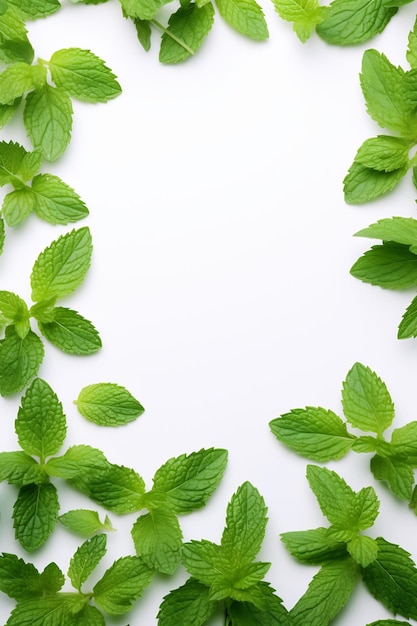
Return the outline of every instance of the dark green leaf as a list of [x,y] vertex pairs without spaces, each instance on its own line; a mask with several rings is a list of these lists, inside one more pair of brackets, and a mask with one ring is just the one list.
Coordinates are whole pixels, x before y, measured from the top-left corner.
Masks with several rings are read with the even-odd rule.
[[217,604],[209,599],[209,588],[194,579],[189,579],[184,585],[172,591],[164,597],[163,601],[159,609],[158,618],[158,626],[178,626],[178,616],[181,615],[181,626],[201,626],[206,623],[214,612]]

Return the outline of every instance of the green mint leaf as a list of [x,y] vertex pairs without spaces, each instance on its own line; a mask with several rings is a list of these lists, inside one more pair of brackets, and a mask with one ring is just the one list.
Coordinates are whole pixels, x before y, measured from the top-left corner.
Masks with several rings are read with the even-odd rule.
[[41,86],[39,83],[42,75],[46,81],[46,72],[39,66],[33,66],[23,62],[15,62],[0,73],[0,104],[7,105],[13,105],[15,101],[29,91]]
[[101,59],[90,51],[77,48],[68,48],[57,51],[53,54],[49,62],[49,67],[54,83],[70,96],[82,101],[91,102],[105,102],[121,94],[121,88],[114,75]]
[[13,516],[15,532],[15,536],[23,548],[29,552],[33,552],[42,546],[46,541],[54,529],[57,521],[59,506],[57,492],[55,486],[49,483],[38,485],[27,485],[22,487],[19,491],[18,497],[14,505],[13,512]]
[[6,396],[21,391],[37,373],[44,356],[44,350],[42,342],[36,334],[31,331],[22,339],[12,325],[6,328],[5,338],[0,341],[0,394]]
[[151,28],[150,24],[148,20],[142,20],[138,18],[133,20],[136,28],[137,36],[139,42],[143,48],[146,52],[150,50],[151,46]]
[[101,612],[95,607],[91,605],[85,605],[81,611],[76,614],[75,618],[75,622],[76,626],[106,626],[105,618]]
[[402,339],[409,338],[417,336],[417,297],[415,297],[407,308],[403,316],[398,328],[398,339]]
[[281,534],[281,539],[287,549],[294,558],[303,563],[312,564],[322,564],[327,561],[337,560],[346,556],[346,543],[342,542],[336,541],[329,536],[328,529],[320,527],[315,529],[304,531],[294,531]]
[[53,562],[46,566],[44,570],[40,575],[40,585],[43,595],[59,593],[65,582],[65,576],[57,565]]
[[325,462],[342,458],[350,450],[356,438],[347,432],[345,423],[334,412],[318,407],[307,407],[303,409],[295,409],[273,420],[269,424],[272,432],[278,440],[299,454],[309,459],[320,462]]
[[77,312],[71,309],[63,307],[55,307],[51,312],[53,319],[47,322],[39,321],[38,324],[41,334],[49,341],[65,353],[76,355],[87,355],[92,354],[101,349],[102,343],[98,332],[90,321],[87,320]]
[[258,626],[292,626],[292,621],[288,612],[283,605],[281,599],[275,595],[273,589],[266,583],[262,582],[257,585],[257,589],[262,591],[263,599],[263,605],[261,609],[249,602],[232,602],[228,610],[228,616],[234,626],[252,626],[255,624]]
[[134,603],[142,594],[144,590],[150,583],[154,572],[138,557],[128,556],[119,559],[107,570],[102,578],[96,584],[93,589],[94,596],[94,600],[98,607],[110,615],[119,615],[129,611]]
[[364,54],[362,62],[361,85],[369,115],[383,128],[387,128],[406,138],[415,138],[417,130],[417,119],[411,105],[407,102],[404,81],[405,74],[403,70],[392,65],[385,55],[375,50],[367,50]]
[[366,167],[355,161],[350,168],[343,182],[344,186],[344,195],[345,201],[349,204],[361,204],[372,201],[392,191],[407,172],[408,166],[391,171],[379,171],[373,168]]
[[21,98],[17,98],[11,105],[0,105],[0,130],[12,119],[18,108],[21,102]]
[[23,189],[11,192],[5,196],[2,207],[2,210],[5,221],[10,228],[18,225],[24,221],[32,212],[34,208],[34,199],[33,194],[30,188],[25,188]]
[[76,192],[58,177],[50,174],[40,174],[32,180],[32,191],[34,195],[34,210],[41,219],[53,224],[66,224],[75,222],[87,216],[89,212],[86,206]]
[[0,141],[0,186],[7,184],[12,184],[17,188],[22,188],[24,183],[34,176],[38,171],[42,161],[42,156],[38,151],[28,152],[18,143],[10,141],[11,142]]
[[5,241],[5,225],[4,221],[0,215],[0,257],[3,252]]
[[375,622],[373,622],[367,625],[368,626],[393,626],[397,625],[401,626],[401,625],[405,626],[409,626],[411,625],[407,622],[399,621],[397,620],[390,619],[386,620],[379,620]]
[[413,421],[402,427],[394,429],[392,433],[390,449],[391,447],[394,451],[394,455],[406,457],[407,461],[414,466],[417,466],[417,422]]
[[354,589],[358,574],[358,566],[353,559],[347,558],[340,561],[325,564],[313,578],[304,594],[289,612],[295,626],[327,626],[347,603]]
[[[182,561],[184,566],[190,575],[206,586],[211,587],[219,581],[227,581],[230,574],[230,565],[229,555],[218,545],[206,540],[197,541],[193,540],[184,544],[183,549]],[[211,594],[210,599],[214,599]]]
[[392,493],[401,499],[408,501],[411,499],[414,482],[414,475],[413,466],[403,457],[384,457],[377,455],[371,459],[370,467],[374,477],[378,480],[384,481],[387,485]]
[[263,498],[255,487],[248,482],[244,482],[238,489],[231,499],[227,507],[226,520],[226,525],[222,535],[221,544],[222,548],[238,561],[241,566],[254,560],[260,549],[264,538],[267,522],[267,509]]
[[354,45],[362,43],[368,40],[384,30],[385,27],[397,10],[396,8],[387,7],[383,0],[373,0],[371,3],[366,0],[335,0],[330,4],[330,9],[325,20],[317,26],[317,32],[322,39],[331,44],[340,45]]
[[395,217],[382,219],[364,229],[357,232],[354,236],[366,237],[376,239],[380,239],[384,241],[389,241],[410,246],[412,252],[414,245],[417,252],[417,219],[396,216]]
[[168,509],[159,508],[139,517],[133,526],[131,532],[137,555],[141,556],[143,560],[149,567],[166,574],[173,574],[176,570],[179,564],[181,558],[182,544],[182,532],[175,514]]
[[366,367],[360,363],[355,363],[349,372],[343,384],[342,395],[342,401],[344,413],[348,422],[353,426],[366,432],[369,431],[381,436],[386,429],[390,426],[395,416],[394,407],[391,397],[385,384],[370,368]]
[[[78,488],[82,491],[88,492],[88,486],[87,479],[93,471],[105,471],[110,465],[105,456],[100,450],[86,445],[77,445],[69,448],[62,456],[49,459],[44,466],[49,475],[69,480],[75,479]],[[82,480],[85,476],[85,481]]]
[[74,588],[80,591],[82,586],[87,579],[97,566],[106,553],[106,535],[101,534],[93,537],[84,542],[77,550],[71,560],[68,571],[68,575]]
[[19,12],[23,14],[24,18],[28,20],[33,20],[51,15],[60,9],[61,5],[59,0],[8,0],[9,4],[19,10]]
[[23,559],[19,558],[12,554],[4,553],[0,555],[0,590],[4,593],[18,601],[25,600],[40,596],[42,592],[39,585],[39,573],[32,563],[24,563]]
[[383,244],[374,246],[355,262],[350,271],[353,276],[365,282],[385,288],[390,289],[407,289],[413,287],[417,287],[417,256],[410,251],[408,246],[391,242],[384,242]]
[[54,317],[54,313],[56,300],[56,297],[53,297],[42,301],[31,306],[29,313],[30,317],[34,317],[37,321],[46,323],[53,321]]
[[181,615],[182,625],[201,625],[206,623],[214,613],[217,604],[209,599],[209,588],[201,583],[194,579],[189,579],[185,584],[166,595],[161,603],[158,614],[158,626],[178,626],[178,616]]
[[251,38],[259,41],[266,40],[269,36],[267,25],[261,7],[253,0],[216,0],[216,5],[220,14],[227,23],[238,32]]
[[376,559],[378,551],[378,546],[376,541],[368,536],[359,535],[348,542],[347,549],[352,558],[362,567],[366,567]]
[[300,41],[304,43],[308,40],[318,24],[319,24],[325,19],[328,10],[327,7],[322,7],[317,0],[273,0],[274,7],[279,16],[286,21],[293,23],[293,29]]
[[30,92],[27,96],[24,111],[24,122],[27,133],[35,148],[39,150],[47,161],[55,161],[64,153],[70,141],[72,126],[72,106],[70,98],[63,90],[47,84],[43,87]]
[[169,0],[120,0],[124,15],[133,18],[138,18],[144,20],[152,20],[156,15],[161,7],[171,1]]
[[15,329],[19,336],[23,339],[30,330],[29,321],[29,312],[26,304],[20,297],[13,293],[8,291],[0,291],[0,326],[5,325],[15,325]]
[[103,522],[100,521],[98,513],[96,511],[84,509],[78,509],[74,510],[71,510],[59,516],[59,522],[71,531],[85,538],[89,538],[99,532],[106,532],[115,531],[108,516],[106,515]]
[[22,451],[14,452],[0,452],[0,482],[5,480],[10,484],[14,484],[20,486],[26,485],[34,483],[39,484],[43,483],[47,479],[47,475],[44,470],[35,459]]
[[227,463],[227,450],[211,448],[201,450],[188,455],[184,454],[169,460],[156,471],[153,481],[153,488],[151,492],[165,493],[168,506],[177,514],[183,514],[203,507],[218,485],[224,473]]
[[378,171],[390,172],[409,166],[409,151],[412,147],[412,143],[397,137],[384,135],[379,135],[376,137],[367,139],[358,150],[354,160],[361,165]]
[[31,277],[32,299],[36,302],[53,297],[63,297],[73,292],[83,281],[91,263],[92,245],[92,240],[90,232],[87,226],[65,234],[54,241],[39,255],[33,267]]
[[376,541],[378,545],[378,554],[376,559],[367,567],[363,571],[363,579],[368,589],[372,595],[392,612],[407,618],[417,619],[417,597],[415,591],[417,583],[417,570],[408,553],[397,545],[388,542],[379,536]]
[[[194,53],[200,48],[204,40],[210,31],[214,21],[214,10],[213,5],[209,3],[200,8],[195,3],[191,3],[186,7],[181,7],[169,18],[168,27],[165,31],[162,37],[159,58],[160,62],[168,64],[180,63],[190,57],[190,50]],[[178,40],[187,46],[181,45]]]
[[144,412],[144,408],[132,395],[126,388],[114,383],[97,383],[85,387],[81,390],[75,403],[81,415],[90,421],[96,424],[106,426],[117,426],[129,423],[134,420]]
[[0,22],[0,60],[6,63],[25,62],[29,64],[33,62],[34,53],[33,49],[27,37],[27,31],[24,22],[9,3],[6,12],[2,14]]
[[86,602],[86,598],[77,593],[58,594],[57,595],[47,596],[18,603],[12,612],[6,626],[74,626],[74,615],[80,611]]
[[66,432],[66,420],[61,403],[53,390],[44,380],[36,378],[31,384],[22,400],[15,423],[15,427],[19,443],[23,450],[29,455],[38,456],[42,462],[49,456],[57,453],[65,440]]
[[417,69],[417,21],[416,19],[413,29],[408,36],[408,46],[406,54],[406,58],[412,69]]

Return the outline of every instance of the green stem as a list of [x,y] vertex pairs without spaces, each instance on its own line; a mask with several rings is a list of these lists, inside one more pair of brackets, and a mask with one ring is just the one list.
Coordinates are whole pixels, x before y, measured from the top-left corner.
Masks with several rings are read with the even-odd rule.
[[194,55],[195,52],[183,41],[175,35],[168,29],[166,28],[156,20],[154,19],[153,19],[149,21],[153,24],[153,25],[175,41],[182,47],[191,55]]

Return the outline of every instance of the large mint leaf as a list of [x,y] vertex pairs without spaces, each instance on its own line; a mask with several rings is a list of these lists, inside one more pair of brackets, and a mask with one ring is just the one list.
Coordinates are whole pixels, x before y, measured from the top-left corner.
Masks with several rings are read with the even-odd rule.
[[417,287],[417,255],[411,252],[408,246],[391,242],[385,242],[381,245],[375,245],[354,263],[350,271],[353,276],[365,282],[388,289],[405,289]]
[[87,216],[89,212],[85,204],[74,190],[65,183],[59,177],[49,174],[40,174],[33,179],[31,188],[34,195],[34,210],[41,219],[53,224],[66,224],[75,222]]
[[42,546],[46,541],[54,529],[57,521],[59,506],[57,492],[55,486],[50,483],[45,483],[40,485],[28,485],[21,488],[13,509],[13,518],[16,538],[24,549],[29,552],[33,552]]
[[398,9],[389,6],[382,0],[335,0],[330,4],[330,9],[324,21],[317,26],[317,33],[326,41],[331,44],[342,45],[351,45],[363,43],[382,31]]
[[345,201],[349,204],[361,204],[372,201],[386,194],[394,189],[406,173],[408,169],[408,166],[389,171],[379,170],[365,166],[360,163],[355,161],[351,166],[343,182],[344,186],[344,195]]
[[182,532],[176,515],[168,509],[160,508],[140,516],[134,524],[131,532],[135,547],[136,552],[144,561],[148,566],[166,574],[173,574],[180,563],[182,544]]
[[181,7],[169,18],[168,27],[162,37],[159,58],[160,62],[168,64],[181,62],[189,58],[191,52],[194,53],[200,48],[204,40],[210,31],[214,21],[214,10],[211,2],[200,8],[194,3],[190,3],[187,7]]
[[68,593],[53,595],[21,602],[14,608],[5,626],[74,626],[74,614],[82,610],[86,602],[86,598],[78,594]]
[[51,312],[53,319],[47,322],[41,321],[38,322],[39,329],[42,335],[49,341],[65,353],[76,355],[87,355],[92,354],[101,349],[102,343],[98,332],[91,322],[72,309],[64,307],[54,307]]
[[132,556],[128,556],[119,559],[109,568],[93,588],[94,600],[98,607],[110,615],[120,615],[125,613],[130,610],[135,601],[141,596],[145,588],[150,584],[153,574],[153,570],[148,567],[139,557]]

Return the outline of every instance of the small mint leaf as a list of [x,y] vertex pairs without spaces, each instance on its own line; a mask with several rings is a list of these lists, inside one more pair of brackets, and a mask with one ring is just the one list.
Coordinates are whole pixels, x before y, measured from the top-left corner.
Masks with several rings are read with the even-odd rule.
[[81,415],[90,421],[99,425],[108,426],[117,426],[129,423],[134,420],[144,412],[144,408],[132,395],[126,388],[114,383],[97,383],[85,387],[81,390],[75,403]]

